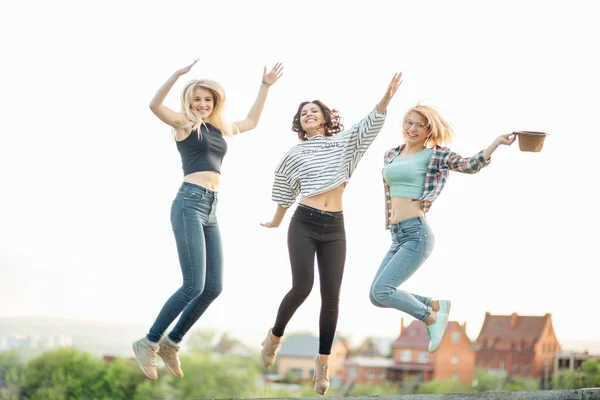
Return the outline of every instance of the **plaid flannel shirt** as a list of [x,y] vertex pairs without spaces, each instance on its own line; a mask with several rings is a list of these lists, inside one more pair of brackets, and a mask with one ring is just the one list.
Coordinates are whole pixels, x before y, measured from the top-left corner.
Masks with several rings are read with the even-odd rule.
[[[423,206],[423,210],[426,214],[433,203],[442,191],[447,181],[450,170],[459,172],[472,174],[478,172],[484,167],[490,164],[490,160],[484,160],[483,150],[472,157],[463,157],[446,147],[436,146],[431,157],[427,170],[426,175],[423,195],[418,200],[422,201]],[[390,229],[391,225],[391,199],[389,186],[384,179],[385,201],[386,229]],[[384,168],[393,161],[393,159],[399,155],[404,146],[404,144],[386,151],[384,155]]]

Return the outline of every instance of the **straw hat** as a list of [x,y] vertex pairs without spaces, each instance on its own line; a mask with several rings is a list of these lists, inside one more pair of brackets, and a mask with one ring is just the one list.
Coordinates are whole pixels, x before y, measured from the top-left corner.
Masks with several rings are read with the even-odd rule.
[[520,131],[514,132],[518,137],[519,147],[521,151],[526,152],[539,152],[542,150],[545,138],[548,134],[543,132],[529,131]]

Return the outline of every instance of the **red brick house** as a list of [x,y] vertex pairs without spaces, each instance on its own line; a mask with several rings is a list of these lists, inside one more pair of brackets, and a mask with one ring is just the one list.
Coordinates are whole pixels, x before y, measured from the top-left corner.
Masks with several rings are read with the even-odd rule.
[[426,325],[420,321],[412,321],[406,328],[402,319],[402,328],[399,336],[393,344],[393,365],[388,368],[388,379],[396,383],[403,384],[407,381],[418,384],[434,379],[445,380],[454,379],[470,385],[473,380],[473,373],[475,358],[475,354],[472,343],[466,334],[465,329],[466,324],[462,325],[455,321],[449,321],[447,332],[437,350],[433,353],[429,353],[428,348],[429,342],[426,331]]
[[546,373],[552,375],[553,363],[555,353],[560,352],[561,348],[553,329],[551,314],[546,314],[542,316],[519,316],[516,312],[509,315],[492,315],[486,311],[485,319],[478,337],[475,343],[476,351],[476,369],[486,369],[493,373],[504,375],[527,377],[543,377]]

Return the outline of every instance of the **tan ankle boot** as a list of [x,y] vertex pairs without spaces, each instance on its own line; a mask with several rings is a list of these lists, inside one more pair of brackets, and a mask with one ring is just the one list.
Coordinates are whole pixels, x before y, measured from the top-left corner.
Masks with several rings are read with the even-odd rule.
[[178,355],[180,345],[171,341],[166,335],[159,342],[159,349],[157,353],[162,359],[167,367],[175,376],[179,378],[183,378],[184,374],[181,368],[181,364]]
[[271,335],[272,331],[270,328],[265,339],[262,343],[261,358],[262,363],[265,368],[269,368],[274,363],[276,356],[277,350],[278,352],[279,343],[275,343],[272,339]]
[[150,379],[154,380],[158,378],[156,359],[156,355],[159,347],[158,343],[154,343],[150,341],[145,337],[133,343],[132,347],[139,365],[142,370],[146,376]]
[[314,391],[324,396],[329,387],[330,381],[329,383],[328,365],[322,365],[319,361],[319,357],[318,354],[315,358],[315,368],[314,372],[313,379],[315,383],[314,387]]

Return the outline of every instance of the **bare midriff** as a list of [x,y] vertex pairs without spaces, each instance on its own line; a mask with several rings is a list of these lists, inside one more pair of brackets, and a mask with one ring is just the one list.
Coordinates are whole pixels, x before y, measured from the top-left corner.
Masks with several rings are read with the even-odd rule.
[[341,184],[335,188],[323,193],[304,199],[299,203],[323,211],[336,212],[343,210],[342,203],[342,197],[345,188],[345,184]]
[[391,223],[395,223],[400,222],[407,219],[415,217],[423,217],[424,215],[423,209],[421,201],[407,198],[391,198]]
[[201,171],[189,174],[184,177],[184,181],[187,182],[198,185],[204,188],[214,192],[218,191],[220,181],[221,173],[214,171]]

